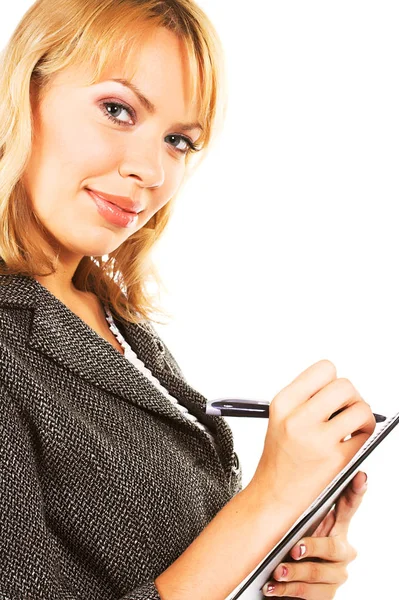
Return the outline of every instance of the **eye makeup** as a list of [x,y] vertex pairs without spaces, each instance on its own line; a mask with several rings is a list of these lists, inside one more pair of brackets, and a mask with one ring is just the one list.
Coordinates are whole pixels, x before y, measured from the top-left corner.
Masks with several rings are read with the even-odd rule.
[[[128,105],[116,99],[108,99],[100,102],[99,106],[104,115],[114,123],[121,127],[132,127],[137,121],[137,116],[135,111]],[[185,155],[191,152],[196,152],[200,151],[200,147],[195,144],[189,137],[179,134],[170,134],[165,137],[174,138],[178,138],[186,144],[186,148],[182,149],[172,146],[178,153]],[[123,121],[109,112],[108,107],[113,107],[128,112],[134,123],[130,123]]]

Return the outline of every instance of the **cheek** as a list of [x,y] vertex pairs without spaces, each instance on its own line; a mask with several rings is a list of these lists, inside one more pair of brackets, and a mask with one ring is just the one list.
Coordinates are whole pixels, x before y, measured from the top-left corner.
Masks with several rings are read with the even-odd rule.
[[165,167],[165,179],[161,188],[155,192],[151,192],[151,201],[149,205],[148,216],[148,220],[175,196],[176,196],[184,177],[185,169],[184,161],[179,162],[173,161],[171,165]]
[[24,176],[24,182],[34,206],[43,208],[56,201],[59,206],[59,198],[67,193],[78,193],[86,179],[112,172],[118,160],[117,149],[102,131],[100,126],[95,123],[88,124],[87,119],[81,118],[78,122],[71,115],[65,114],[62,119],[55,120],[44,119],[35,129],[35,137],[31,157]]
[[[118,167],[127,162],[126,156],[131,152],[133,156],[139,154],[139,150],[131,140],[129,149],[123,144],[124,136],[84,113],[84,111],[68,110],[68,102],[61,110],[55,111],[53,106],[42,106],[40,122],[35,127],[36,136],[31,160],[28,166],[26,174],[27,189],[36,212],[43,217],[62,219],[73,206],[68,200],[75,198],[78,193],[82,194],[82,187],[88,182],[99,182],[109,174],[109,181],[117,187],[120,178]],[[166,148],[163,159],[164,181],[160,189],[144,194],[149,199],[146,218],[148,219],[165,205],[177,192],[183,180],[185,169],[184,159],[175,159]],[[132,175],[135,174],[135,162],[133,158],[131,162]],[[129,185],[133,186],[133,178]]]
[[77,123],[68,119],[64,125],[48,132],[46,156],[54,155],[53,162],[57,162],[57,170],[62,180],[69,180],[79,187],[86,178],[113,171],[113,166],[118,159],[118,146],[103,132],[101,127],[94,122],[90,123],[81,120]]

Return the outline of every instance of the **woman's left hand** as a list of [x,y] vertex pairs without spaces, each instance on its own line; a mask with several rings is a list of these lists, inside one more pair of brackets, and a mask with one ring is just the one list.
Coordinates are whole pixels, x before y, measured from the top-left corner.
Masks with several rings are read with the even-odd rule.
[[[311,537],[304,538],[295,545],[291,552],[291,556],[296,560],[307,559],[312,556],[316,561],[308,560],[299,563],[287,562],[281,563],[273,572],[274,579],[267,582],[262,590],[266,597],[277,597],[294,598],[298,600],[330,600],[334,598],[337,590],[348,578],[347,565],[356,558],[358,552],[348,543],[347,535],[350,522],[360,505],[364,494],[367,488],[361,489],[367,478],[366,473],[359,472],[337,500],[335,508],[328,513]],[[305,545],[306,552],[300,557],[300,545]],[[270,584],[276,587],[267,593],[267,588]],[[284,566],[288,572],[282,577]]]

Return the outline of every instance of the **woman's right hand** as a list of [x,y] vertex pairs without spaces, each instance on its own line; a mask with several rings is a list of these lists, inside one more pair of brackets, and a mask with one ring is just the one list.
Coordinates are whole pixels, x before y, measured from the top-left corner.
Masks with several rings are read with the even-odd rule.
[[[259,494],[272,495],[279,505],[292,506],[293,502],[304,510],[323,490],[351,459],[374,431],[376,424],[371,408],[361,397],[359,393],[348,379],[337,378],[335,365],[327,360],[321,360],[304,371],[276,395],[269,407],[269,422],[262,455],[257,468],[249,486],[257,488]],[[340,414],[329,420],[332,413],[346,406]],[[350,439],[343,441],[350,434]]]

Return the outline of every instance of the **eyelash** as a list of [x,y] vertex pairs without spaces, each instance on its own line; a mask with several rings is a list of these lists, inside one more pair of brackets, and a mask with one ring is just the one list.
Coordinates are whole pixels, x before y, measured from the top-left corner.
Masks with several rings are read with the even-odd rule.
[[[100,104],[101,109],[104,114],[108,118],[114,123],[122,127],[130,125],[124,122],[113,116],[108,112],[106,107],[111,106],[117,107],[127,111],[127,113],[131,116],[132,120],[135,116],[135,112],[128,106],[122,103],[118,102],[113,102],[107,101]],[[194,143],[191,139],[185,136],[178,134],[171,134],[167,137],[176,137],[180,138],[186,142],[188,146],[188,150],[180,150],[176,148],[175,149],[177,152],[183,155],[187,155],[191,152],[198,152],[202,149]]]

